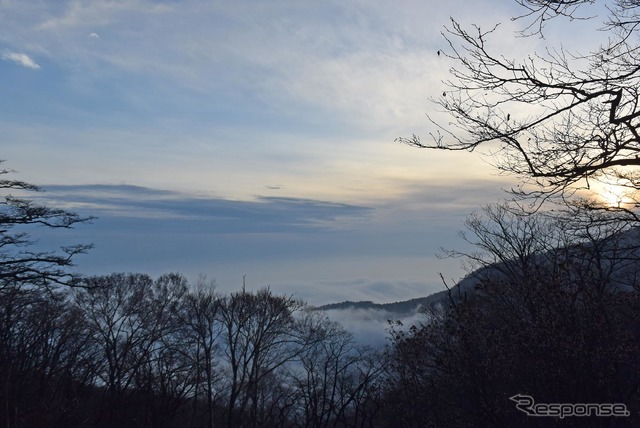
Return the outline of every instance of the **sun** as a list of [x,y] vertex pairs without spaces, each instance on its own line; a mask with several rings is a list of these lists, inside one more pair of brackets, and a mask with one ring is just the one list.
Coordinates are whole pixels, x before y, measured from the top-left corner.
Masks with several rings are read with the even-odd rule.
[[627,187],[609,183],[599,183],[596,190],[594,189],[595,193],[604,205],[608,207],[621,208],[626,208],[633,204],[636,202],[634,198],[636,191]]

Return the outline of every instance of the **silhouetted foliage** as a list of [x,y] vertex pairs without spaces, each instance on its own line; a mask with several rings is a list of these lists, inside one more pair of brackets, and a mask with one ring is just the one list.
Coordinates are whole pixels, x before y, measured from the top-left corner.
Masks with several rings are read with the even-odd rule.
[[[473,261],[483,266],[473,272],[474,287],[469,288],[448,307],[429,311],[423,324],[406,330],[395,326],[391,329],[393,349],[391,356],[387,410],[405,426],[425,426],[430,423],[448,426],[556,426],[635,426],[640,408],[640,297],[635,280],[638,264],[640,237],[637,230],[617,234],[600,223],[593,224],[592,237],[600,233],[601,239],[590,241],[578,239],[566,225],[569,220],[543,214],[524,216],[509,213],[504,205],[486,209],[486,217],[475,216],[467,223],[481,251],[471,255]],[[509,398],[519,394],[528,395],[543,403],[624,403],[632,415],[627,418],[550,418],[531,418],[518,411]]]
[[0,411],[2,426],[68,426],[81,415],[75,404],[78,397],[78,389],[89,382],[84,351],[88,341],[88,333],[79,310],[69,303],[64,294],[14,288],[5,288],[0,295],[0,395],[2,404]]
[[[426,144],[416,135],[398,140],[414,147],[449,150],[487,149],[498,170],[522,178],[512,193],[518,205],[489,206],[483,215],[474,215],[466,222],[471,234],[462,236],[477,247],[477,252],[444,251],[446,255],[465,258],[471,274],[451,290],[449,303],[427,313],[423,324],[408,328],[393,325],[385,419],[407,426],[636,426],[640,407],[640,301],[638,276],[640,235],[637,192],[640,188],[640,136],[638,32],[640,21],[640,2],[633,0],[515,0],[525,9],[515,19],[525,23],[519,37],[538,36],[547,49],[513,59],[490,48],[499,26],[483,29],[476,26],[466,28],[453,19],[443,35],[448,46],[437,55],[453,64],[443,94],[433,101],[453,119],[448,123],[429,117],[436,130]],[[608,37],[584,54],[566,52],[559,40],[555,46],[546,39],[550,25],[557,20],[595,19],[579,15],[587,3],[600,5],[603,33]],[[541,403],[624,403],[630,412],[629,417],[544,417],[527,417],[510,398],[519,394],[531,396]],[[591,199],[593,192],[602,194],[617,191],[617,200]],[[547,210],[550,200],[562,202],[560,213]]]
[[[617,221],[616,213],[570,207],[564,211],[524,215],[515,205],[491,205],[468,219],[465,239],[476,246],[476,252],[445,251],[445,255],[467,259],[470,275],[448,293],[423,300],[425,316],[420,325],[392,324],[387,354],[358,345],[344,328],[291,296],[273,294],[269,288],[225,294],[217,292],[214,284],[203,279],[191,286],[181,274],[166,274],[155,279],[145,274],[125,273],[79,278],[54,271],[57,281],[45,276],[7,278],[0,291],[0,425],[10,427],[270,427],[489,426],[634,426],[640,407],[640,281],[639,273],[640,231]],[[632,414],[627,418],[531,418],[518,411],[510,397],[526,393],[543,403],[623,403]],[[6,259],[23,256],[28,250],[6,246]],[[415,301],[383,306],[400,310]]]
[[13,171],[1,168],[0,190],[2,194],[0,202],[0,424],[7,426],[65,426],[75,419],[73,403],[77,396],[77,388],[87,381],[86,372],[83,366],[83,349],[87,336],[79,311],[68,300],[65,292],[58,290],[63,286],[78,285],[79,276],[69,271],[74,256],[87,250],[90,245],[78,245],[54,251],[43,251],[38,244],[37,232],[46,229],[67,229],[91,219],[66,210],[38,204],[27,197],[41,189],[27,182],[7,178]]
[[[451,79],[445,82],[446,88],[435,103],[454,120],[447,124],[436,119],[430,120],[437,130],[431,133],[432,142],[423,142],[417,135],[399,140],[414,147],[459,150],[488,149],[498,170],[520,176],[524,182],[513,192],[520,197],[534,197],[540,202],[554,195],[569,197],[580,187],[594,190],[593,183],[617,184],[631,191],[622,204],[600,204],[596,207],[627,212],[638,220],[632,210],[639,205],[634,194],[640,187],[637,171],[640,149],[638,97],[640,89],[640,73],[638,53],[639,5],[637,1],[619,0],[515,0],[526,9],[517,19],[523,22],[522,36],[535,35],[545,40],[547,26],[554,23],[565,26],[568,31],[581,19],[600,19],[601,27],[607,32],[596,31],[592,34],[596,44],[586,53],[567,52],[562,45],[563,40],[551,40],[544,52],[525,52],[520,58],[511,58],[491,48],[498,36],[497,27],[486,29],[476,27],[466,28],[454,20],[444,34],[448,48],[441,50],[442,56],[453,63],[450,69]],[[594,8],[581,13],[585,5],[594,3],[600,6],[599,12],[607,16],[593,16]],[[581,40],[590,40],[589,35],[584,34]]]
[[[68,268],[73,266],[73,257],[89,249],[91,245],[79,245],[64,247],[57,251],[45,251],[34,249],[37,239],[32,236],[38,226],[57,229],[71,228],[76,224],[86,222],[91,219],[66,210],[38,204],[27,198],[28,193],[41,191],[38,187],[27,182],[5,178],[0,178],[0,246],[0,290],[9,287],[19,287],[23,285],[46,287],[58,285],[73,285],[77,278],[69,272]],[[10,175],[13,171],[0,168],[0,176]]]

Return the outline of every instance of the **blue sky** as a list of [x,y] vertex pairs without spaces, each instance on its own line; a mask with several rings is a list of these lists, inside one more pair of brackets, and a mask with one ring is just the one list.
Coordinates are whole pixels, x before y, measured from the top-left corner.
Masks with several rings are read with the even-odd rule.
[[148,0],[36,1],[0,0],[0,104],[1,158],[25,180],[44,186],[43,200],[98,217],[93,223],[54,239],[93,242],[96,249],[78,260],[78,270],[88,273],[180,271],[193,278],[202,272],[226,290],[237,288],[246,273],[249,286],[271,285],[274,291],[292,293],[316,303],[363,299],[384,302],[426,295],[441,289],[438,271],[455,279],[463,274],[456,261],[439,261],[433,256],[439,247],[462,247],[457,233],[470,211],[498,199],[514,179],[500,176],[477,154],[418,151],[394,142],[396,137],[429,132],[424,112],[437,115],[427,98],[441,92],[450,64],[435,53],[444,46],[440,33],[452,15],[463,22],[487,25],[503,21],[495,46],[507,54],[538,48],[538,39],[512,39],[514,4],[510,1],[239,1],[152,1]]

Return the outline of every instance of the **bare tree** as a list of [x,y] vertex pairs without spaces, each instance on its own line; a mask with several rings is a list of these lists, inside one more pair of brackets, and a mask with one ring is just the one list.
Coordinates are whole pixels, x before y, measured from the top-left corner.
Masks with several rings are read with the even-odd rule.
[[[26,197],[30,193],[42,190],[34,185],[23,181],[4,178],[0,178],[0,291],[5,288],[26,285],[48,287],[54,285],[72,285],[76,283],[77,277],[69,272],[68,268],[73,266],[73,257],[88,250],[91,245],[79,245],[64,247],[57,251],[45,251],[34,249],[37,241],[32,235],[38,226],[57,229],[68,229],[77,224],[86,222],[92,219],[66,210],[38,204]],[[13,173],[8,169],[0,169],[0,177]]]
[[269,379],[274,379],[274,373],[290,362],[296,359],[314,338],[300,331],[296,317],[304,307],[304,303],[287,296],[276,296],[266,287],[254,293],[243,290],[231,294],[223,300],[220,314],[224,326],[223,339],[224,362],[228,367],[230,378],[228,389],[227,422],[230,427],[242,425],[241,418],[247,413],[252,426],[261,426],[259,416],[264,413],[262,407],[268,404],[260,401],[262,388],[273,388],[265,382]]
[[351,383],[357,366],[361,361],[363,352],[356,347],[351,334],[346,331],[338,324],[323,317],[323,313],[315,313],[311,319],[312,323],[313,334],[319,334],[322,338],[304,351],[300,356],[300,365],[291,367],[293,386],[297,392],[296,397],[299,421],[301,426],[312,427],[328,427],[344,416],[348,409],[348,405],[353,402],[353,395],[347,385]]
[[181,335],[181,324],[179,314],[181,304],[188,287],[186,278],[176,272],[158,277],[138,305],[142,326],[141,340],[134,349],[134,353],[139,357],[140,365],[136,367],[134,362],[134,389],[141,394],[146,410],[148,426],[160,428],[173,426],[174,418],[178,410],[186,401],[194,389],[193,378],[194,366],[177,350],[185,344]]
[[[38,237],[52,229],[69,229],[90,219],[69,211],[36,203],[33,196],[42,189],[30,183],[10,178],[14,171],[0,167],[0,373],[2,408],[2,422],[5,426],[60,424],[71,423],[66,417],[70,415],[69,405],[76,385],[75,375],[82,371],[77,365],[84,342],[84,331],[79,313],[60,291],[58,286],[76,286],[80,276],[70,271],[75,256],[89,249],[91,245],[77,245],[48,251],[39,241]],[[39,406],[46,410],[37,416],[32,412]]]
[[0,296],[0,416],[3,427],[72,425],[77,414],[75,403],[78,399],[76,388],[87,385],[90,379],[84,376],[84,349],[89,337],[80,312],[70,303],[65,294],[34,289],[12,288],[12,294],[6,288]]
[[[583,220],[609,213],[587,211],[576,227],[570,219],[541,212],[525,216],[499,205],[486,208],[485,216],[475,215],[469,223],[470,242],[477,244],[479,251],[471,254],[474,264],[479,267],[472,282],[473,290],[457,304],[445,310],[431,312],[425,322],[408,330],[392,329],[392,349],[386,411],[401,426],[426,426],[430,423],[447,426],[539,426],[536,420],[517,413],[509,398],[517,394],[528,394],[546,402],[621,402],[634,409],[637,405],[639,379],[636,365],[640,350],[637,333],[640,298],[637,290],[638,230],[615,233],[615,222],[597,221],[590,225]],[[613,422],[594,421],[590,426],[605,426]],[[582,426],[587,422],[581,419],[572,426]]]
[[619,222],[617,213],[604,210],[592,210],[574,207],[566,211],[552,211],[525,213],[513,204],[501,203],[486,206],[481,213],[473,213],[466,221],[467,231],[460,232],[461,237],[474,246],[476,251],[442,250],[443,256],[461,258],[470,275],[466,280],[460,283],[458,291],[483,281],[500,281],[508,283],[515,287],[528,283],[527,279],[531,277],[543,277],[560,284],[590,284],[593,290],[602,294],[613,289],[629,291],[638,287],[636,267],[640,254],[640,236],[637,230],[629,229],[627,224]]
[[[424,142],[416,135],[398,140],[414,147],[470,151],[482,147],[492,154],[497,169],[523,177],[523,183],[512,191],[519,197],[533,197],[538,204],[553,196],[571,197],[580,189],[594,190],[594,182],[625,187],[631,192],[616,203],[591,203],[596,208],[604,208],[631,215],[640,202],[633,196],[640,187],[640,176],[636,168],[640,165],[640,109],[638,103],[640,92],[640,64],[638,37],[640,18],[640,5],[637,1],[621,0],[601,0],[596,3],[604,5],[610,16],[600,18],[609,38],[585,54],[569,53],[561,47],[562,41],[546,40],[550,45],[544,53],[533,52],[519,59],[510,59],[491,49],[491,43],[497,36],[498,27],[484,30],[478,27],[465,28],[454,20],[444,33],[448,48],[442,51],[442,57],[452,61],[451,79],[445,82],[445,89],[435,103],[454,119],[449,125],[430,117],[437,130],[431,133],[432,141]],[[525,20],[522,36],[534,34],[544,37],[546,26],[554,19],[568,19],[566,25],[574,24],[583,5],[595,2],[591,0],[515,0],[526,9],[517,19]]]
[[474,252],[462,252],[454,250],[440,249],[445,257],[462,258],[466,269],[471,275],[485,275],[490,272],[508,277],[515,280],[523,278],[539,269],[544,257],[553,257],[554,251],[561,247],[564,243],[560,228],[554,227],[554,219],[551,215],[539,214],[528,216],[508,204],[492,204],[483,208],[481,213],[476,212],[471,214],[465,222],[467,231],[462,231],[458,234],[466,241],[476,247]]
[[215,291],[215,283],[208,282],[202,277],[193,289],[184,296],[180,310],[180,320],[184,337],[183,348],[175,350],[184,353],[192,363],[196,371],[194,382],[194,409],[197,409],[200,392],[204,392],[207,404],[207,419],[206,426],[212,428],[214,423],[214,408],[216,395],[215,386],[216,380],[215,367],[217,363],[219,346],[218,340],[222,332],[223,324],[219,313],[222,299]]
[[[76,292],[76,303],[83,312],[91,332],[93,346],[99,351],[93,362],[93,368],[97,376],[97,384],[105,387],[107,398],[106,419],[123,424],[132,416],[124,410],[132,410],[126,401],[137,390],[142,388],[152,394],[158,393],[154,388],[159,385],[155,379],[149,379],[150,370],[158,367],[155,363],[163,357],[165,362],[170,361],[165,353],[164,338],[178,329],[177,314],[179,302],[186,291],[186,281],[182,276],[175,274],[161,276],[155,281],[145,274],[114,274],[106,276],[91,277],[84,280],[86,289]],[[162,387],[169,386],[165,381]]]

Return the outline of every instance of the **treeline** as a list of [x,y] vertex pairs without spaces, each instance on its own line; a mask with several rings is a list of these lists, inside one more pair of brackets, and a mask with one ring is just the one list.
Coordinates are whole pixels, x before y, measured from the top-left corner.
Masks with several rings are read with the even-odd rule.
[[[588,236],[570,226],[580,219],[541,214],[523,217],[500,205],[486,208],[484,215],[472,217],[467,223],[479,251],[469,255],[477,263],[471,288],[454,287],[442,304],[425,308],[422,324],[411,326],[391,323],[389,345],[382,351],[359,346],[345,329],[305,303],[264,288],[255,292],[244,289],[228,294],[218,293],[212,283],[203,280],[191,285],[178,273],[153,279],[146,274],[116,274],[83,278],[70,286],[54,289],[25,283],[5,284],[0,291],[0,413],[4,427],[353,427],[637,426],[640,409],[640,231],[588,217]],[[561,404],[573,412],[575,404],[618,405],[622,413],[598,415],[593,409],[586,414],[532,415]]]
[[57,291],[28,286],[4,287],[0,292],[0,424],[10,427],[91,427],[332,426],[371,426],[379,406],[383,366],[381,356],[371,349],[359,347],[342,327],[292,297],[274,295],[268,288],[253,292],[242,290],[226,295],[218,294],[212,285],[203,282],[190,286],[182,275],[170,274],[155,279],[143,274],[113,274],[87,278],[72,289]]
[[450,290],[447,309],[431,309],[422,324],[406,329],[396,328],[391,331],[393,341],[385,383],[385,409],[395,415],[397,426],[495,427],[636,427],[640,422],[640,228],[628,228],[613,215],[578,210],[562,215],[555,213],[539,213],[525,216],[505,205],[493,205],[466,221],[470,233],[462,235],[477,248],[474,253],[447,252],[452,256],[464,256],[474,267],[473,286],[463,289],[458,286]]
[[276,296],[268,289],[219,294],[210,282],[191,284],[180,274],[168,274],[155,279],[143,274],[121,274],[87,277],[72,272],[75,256],[91,249],[91,245],[77,245],[45,250],[34,236],[51,229],[69,229],[92,220],[67,210],[40,204],[26,196],[41,189],[27,182],[8,178],[13,171],[0,168],[0,385],[0,427],[180,427],[371,426],[380,406],[384,363],[379,352],[358,346],[348,332],[319,312],[288,296]]
[[[465,237],[478,251],[467,253],[448,251],[446,255],[464,258],[472,275],[453,288],[440,303],[425,307],[423,322],[410,327],[391,322],[389,345],[382,351],[359,346],[343,327],[291,296],[273,294],[269,288],[221,294],[205,279],[191,285],[181,274],[167,274],[155,279],[142,273],[84,277],[70,273],[73,258],[90,247],[81,245],[42,252],[29,233],[41,226],[64,229],[89,220],[67,211],[39,205],[27,199],[6,195],[0,202],[0,426],[9,427],[379,427],[638,426],[640,411],[640,229],[617,212],[586,210],[579,206],[561,211],[525,213],[512,205],[494,205],[469,218]],[[38,189],[24,182],[0,179],[0,188],[25,192]],[[564,415],[549,413],[562,406]]]

